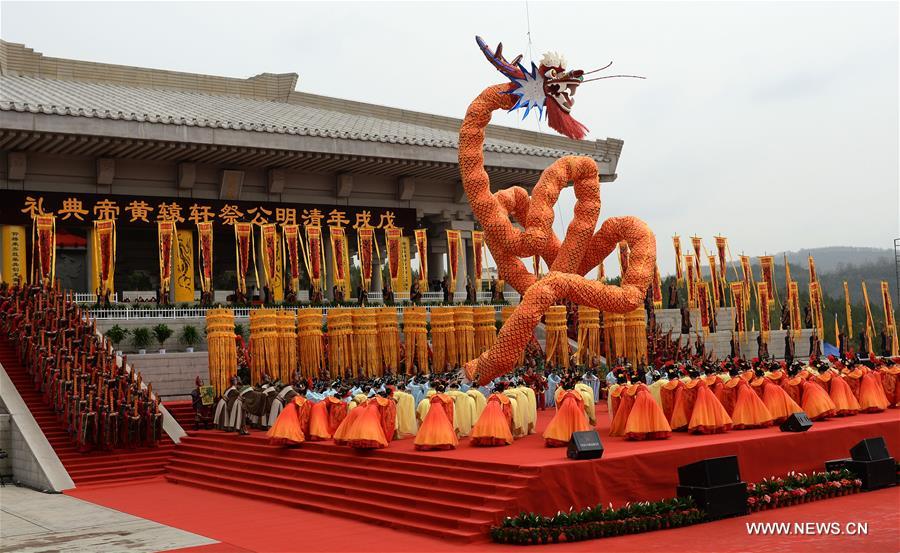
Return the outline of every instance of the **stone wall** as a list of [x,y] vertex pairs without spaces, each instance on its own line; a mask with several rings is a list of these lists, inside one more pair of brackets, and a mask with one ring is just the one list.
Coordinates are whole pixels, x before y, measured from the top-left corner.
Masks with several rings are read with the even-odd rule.
[[144,382],[152,385],[154,393],[159,395],[164,402],[177,399],[187,399],[194,388],[195,377],[199,375],[205,384],[209,384],[208,353],[204,351],[192,353],[168,353],[164,354],[150,353],[142,355],[136,354],[128,354],[128,363],[141,374]]
[[[5,412],[5,408],[0,408],[0,449],[9,454],[11,449],[12,439],[12,435],[11,424],[12,426],[11,416]],[[0,477],[4,477],[12,474],[11,459],[8,457],[4,459],[0,459]]]
[[[714,356],[721,359],[729,356],[733,325],[732,316],[732,308],[719,308],[716,315],[717,327],[717,332],[705,335],[703,340],[708,352],[712,351]],[[693,345],[697,338],[697,331],[700,327],[700,311],[696,309],[689,311],[692,323],[690,335],[681,335],[681,315],[678,309],[664,309],[655,311],[657,324],[664,334],[671,329],[673,338],[680,335],[683,343],[688,338]],[[784,342],[787,331],[779,330],[774,330],[769,333],[768,347],[769,355],[778,359],[783,359],[785,346]],[[759,332],[744,332],[740,342],[741,352],[745,358],[750,359],[757,356],[758,350],[757,338]],[[813,331],[809,329],[803,329],[798,337],[794,338],[795,354],[795,359],[808,358],[810,351],[809,339]]]
[[[99,332],[104,333],[115,325],[130,331],[140,327],[145,327],[152,331],[153,327],[161,323],[166,324],[173,332],[172,336],[165,342],[165,348],[167,352],[176,351],[185,351],[185,347],[179,341],[180,334],[184,326],[191,325],[196,327],[201,339],[199,343],[194,346],[195,351],[206,351],[206,343],[204,331],[206,323],[204,318],[181,318],[177,319],[148,318],[144,319],[114,320],[97,319],[97,328]],[[130,334],[118,348],[127,353],[136,351],[131,342]],[[160,347],[153,337],[153,342],[147,348],[147,352],[156,352]],[[245,329],[249,329],[246,318],[243,322]],[[129,355],[129,361],[133,357]],[[238,322],[242,322],[239,318]]]

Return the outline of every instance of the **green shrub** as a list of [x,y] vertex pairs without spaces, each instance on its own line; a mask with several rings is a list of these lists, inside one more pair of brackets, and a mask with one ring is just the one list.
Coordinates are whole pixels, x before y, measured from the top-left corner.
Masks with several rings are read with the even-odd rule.
[[152,337],[149,329],[145,327],[139,327],[131,330],[131,342],[135,349],[144,349],[152,343]]
[[153,327],[152,332],[154,336],[162,349],[165,342],[168,338],[172,336],[173,332],[166,324],[161,323]]

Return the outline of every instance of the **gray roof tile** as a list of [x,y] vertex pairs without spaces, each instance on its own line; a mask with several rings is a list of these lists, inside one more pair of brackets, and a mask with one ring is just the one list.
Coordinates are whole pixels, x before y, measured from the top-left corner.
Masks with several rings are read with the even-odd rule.
[[[270,133],[289,134],[448,148],[458,148],[458,135],[448,130],[384,119],[274,101],[182,91],[123,86],[114,84],[59,80],[24,76],[2,75],[0,79],[0,111],[12,111],[165,124],[229,129]],[[487,137],[484,150],[554,158],[576,153]]]

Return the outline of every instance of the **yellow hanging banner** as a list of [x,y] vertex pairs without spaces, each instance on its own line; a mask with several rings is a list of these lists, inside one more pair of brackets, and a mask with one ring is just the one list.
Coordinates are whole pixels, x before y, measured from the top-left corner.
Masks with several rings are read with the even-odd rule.
[[2,228],[2,277],[3,281],[11,283],[19,282],[21,284],[27,283],[27,265],[26,242],[27,237],[25,227],[16,225],[4,225]]
[[193,231],[188,229],[177,229],[178,239],[176,243],[174,266],[174,282],[173,282],[175,302],[180,303],[194,302],[194,250]]

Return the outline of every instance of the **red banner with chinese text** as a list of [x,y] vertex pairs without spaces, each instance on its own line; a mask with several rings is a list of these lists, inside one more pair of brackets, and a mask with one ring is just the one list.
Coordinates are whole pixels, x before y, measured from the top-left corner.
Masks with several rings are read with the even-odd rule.
[[715,241],[717,250],[719,265],[719,271],[723,280],[727,280],[727,263],[726,258],[727,242],[727,238],[722,236],[715,236]]
[[889,285],[887,281],[881,281],[881,289],[885,323],[889,337],[891,341],[891,355],[894,356],[900,355],[900,343],[898,343],[898,338],[894,311],[892,304],[892,298],[889,289]]
[[116,253],[116,225],[114,220],[99,220],[94,222],[94,259],[96,276],[95,291],[102,295],[107,292],[114,293],[114,276]]
[[716,262],[715,256],[708,256],[708,261],[710,266],[711,280],[710,284],[711,290],[712,302],[714,306],[719,306],[720,302],[720,284],[719,271]]
[[694,260],[696,265],[695,269],[698,279],[700,279],[701,271],[701,258],[702,241],[701,237],[693,236],[691,238],[692,246],[694,250],[695,254]]
[[373,245],[375,238],[374,227],[362,227],[357,229],[358,249],[358,254],[360,262],[361,277],[363,288],[367,291],[371,289],[371,283],[373,271]]
[[694,256],[690,254],[686,254],[684,257],[686,270],[686,280],[687,286],[689,307],[692,308],[696,307],[696,283],[697,279],[696,272],[696,266],[694,260]]
[[448,229],[446,232],[448,244],[448,270],[450,278],[450,287],[451,291],[456,290],[457,284],[458,267],[460,252],[462,251],[460,231]]
[[428,289],[428,271],[427,248],[427,229],[415,229],[414,233],[415,237],[416,246],[419,262],[419,279],[420,287],[423,291]]
[[700,312],[701,322],[701,326],[705,334],[710,330],[710,311],[711,307],[709,299],[709,293],[707,283],[703,281],[697,283],[698,308]]
[[338,286],[346,295],[347,299],[351,293],[351,287],[349,269],[349,256],[347,238],[346,233],[344,228],[339,226],[329,226],[329,233],[333,257],[333,276],[334,284]]
[[799,332],[802,328],[801,313],[800,308],[798,283],[795,281],[791,281],[789,291],[791,328],[792,332]]
[[251,256],[255,254],[252,251],[252,232],[253,226],[251,223],[238,222],[234,223],[236,247],[236,255],[237,275],[238,291],[242,294],[247,294],[247,289],[246,279],[249,268]]
[[273,293],[276,286],[276,278],[278,273],[279,245],[279,238],[276,224],[264,224],[260,228],[262,243],[262,251],[264,274],[265,285],[271,289]]
[[213,222],[201,222],[197,224],[198,236],[198,250],[200,258],[200,277],[201,291],[207,293],[213,290],[212,280],[213,276]]
[[476,231],[472,230],[472,246],[474,259],[473,263],[475,272],[474,279],[475,286],[477,291],[481,290],[484,254],[484,235],[483,231]]
[[33,250],[36,254],[37,262],[33,262],[33,271],[32,282],[40,282],[51,285],[55,279],[56,228],[56,219],[55,215],[41,214],[35,216],[33,220],[34,229]]
[[746,331],[746,314],[747,304],[745,300],[745,295],[742,282],[734,282],[730,284],[733,303],[733,309],[735,326],[735,330],[741,333]]
[[175,236],[176,230],[175,223],[171,221],[161,221],[157,223],[158,229],[159,262],[160,276],[160,296],[166,296],[170,289],[172,265],[172,261],[175,245]]
[[284,242],[286,271],[288,278],[288,287],[291,292],[298,292],[299,285],[300,265],[300,239],[299,226],[295,224],[282,225],[282,233]]
[[401,277],[401,249],[402,229],[397,228],[385,229],[386,251],[388,262],[388,266],[392,289],[398,290],[400,275]]
[[775,287],[774,272],[774,256],[759,256],[762,281],[766,283],[767,287],[768,299],[770,306],[774,301],[774,296],[778,294]]
[[322,292],[325,276],[324,247],[321,227],[314,225],[306,225],[305,228],[307,240],[304,255],[310,279],[310,283],[314,290]]

